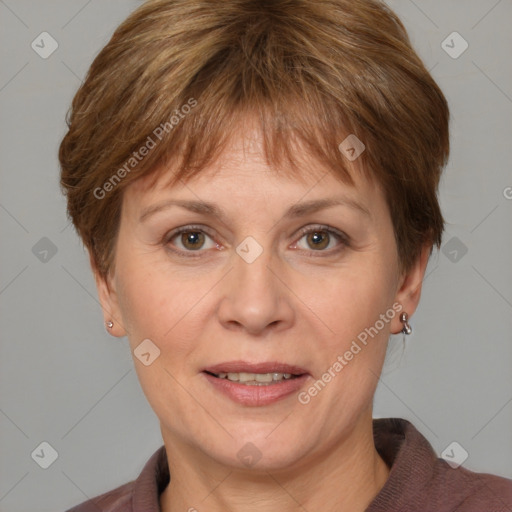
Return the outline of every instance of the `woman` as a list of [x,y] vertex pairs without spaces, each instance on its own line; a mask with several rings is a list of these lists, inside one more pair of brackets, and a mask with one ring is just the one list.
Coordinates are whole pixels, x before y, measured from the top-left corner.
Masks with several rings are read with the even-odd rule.
[[418,306],[425,269],[434,245],[440,246],[444,223],[436,195],[440,175],[448,156],[448,109],[444,96],[411,47],[403,25],[385,5],[375,0],[172,1],[149,0],[124,21],[93,63],[73,102],[68,131],[61,145],[62,186],[67,195],[69,215],[88,249],[107,328],[114,337],[128,336],[142,390],[159,419],[164,445],[150,458],[138,479],[72,509],[145,512],[191,510],[457,511],[512,510],[512,480],[470,471],[438,458],[427,440],[406,419],[372,419],[372,403],[390,334],[411,333],[409,320]]

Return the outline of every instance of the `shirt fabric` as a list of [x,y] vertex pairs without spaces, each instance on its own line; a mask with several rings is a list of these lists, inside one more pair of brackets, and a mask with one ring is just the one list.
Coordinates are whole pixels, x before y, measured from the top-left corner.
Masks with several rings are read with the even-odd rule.
[[[512,512],[512,480],[494,475],[469,471],[462,466],[454,468],[444,460],[438,457],[427,440],[409,421],[399,418],[373,419],[373,432],[376,449],[390,468],[389,476],[383,487],[364,512]],[[169,482],[170,478],[165,446],[162,446],[149,458],[137,479],[74,507],[66,512],[161,512],[159,505],[159,497]],[[457,456],[455,449],[447,454]]]

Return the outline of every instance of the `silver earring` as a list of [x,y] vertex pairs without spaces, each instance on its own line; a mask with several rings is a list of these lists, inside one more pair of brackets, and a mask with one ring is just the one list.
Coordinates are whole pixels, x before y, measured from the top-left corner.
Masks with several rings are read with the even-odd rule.
[[114,324],[113,323],[112,321],[108,321],[106,322],[106,326],[108,329],[112,329]]
[[403,324],[403,328],[401,332],[404,334],[410,335],[412,333],[412,329],[408,322],[408,314],[404,312],[400,314],[400,320]]

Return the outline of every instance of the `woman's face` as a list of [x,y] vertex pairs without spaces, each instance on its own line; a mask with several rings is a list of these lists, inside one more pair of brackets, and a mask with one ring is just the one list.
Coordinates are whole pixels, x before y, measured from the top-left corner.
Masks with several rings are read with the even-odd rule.
[[[406,277],[398,273],[398,257],[389,210],[381,189],[353,173],[357,184],[349,187],[304,155],[304,176],[288,177],[273,171],[265,164],[259,138],[238,138],[225,150],[221,159],[188,182],[165,188],[162,178],[150,189],[144,179],[134,182],[125,189],[114,271],[109,288],[97,277],[106,319],[115,318],[114,335],[128,336],[143,391],[160,420],[164,441],[189,447],[219,463],[242,468],[254,464],[269,470],[297,466],[323,453],[330,453],[340,442],[358,435],[361,425],[371,422],[371,404],[385,355],[388,336],[401,330],[399,310],[414,313],[427,257]],[[250,379],[249,385],[236,380]]]

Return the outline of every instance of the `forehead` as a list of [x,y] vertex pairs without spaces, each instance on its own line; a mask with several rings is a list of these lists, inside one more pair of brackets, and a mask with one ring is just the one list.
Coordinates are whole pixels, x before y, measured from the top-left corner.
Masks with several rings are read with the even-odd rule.
[[191,177],[172,183],[178,165],[171,162],[155,170],[154,174],[140,178],[129,185],[124,191],[126,200],[142,205],[174,193],[196,195],[198,199],[207,200],[214,197],[223,197],[234,202],[238,200],[249,201],[264,198],[268,201],[298,200],[302,197],[309,199],[341,191],[348,197],[358,198],[364,202],[365,198],[370,202],[375,194],[380,194],[380,188],[375,180],[367,178],[356,161],[352,162],[347,161],[346,167],[354,183],[348,183],[340,172],[338,176],[332,169],[315,158],[305,150],[303,146],[296,144],[293,155],[294,163],[284,158],[278,163],[269,163],[266,158],[261,131],[256,127],[249,125],[231,137],[217,158],[198,171]]

